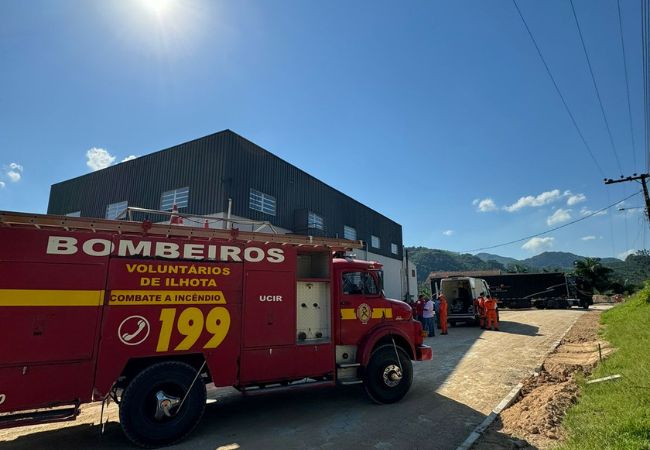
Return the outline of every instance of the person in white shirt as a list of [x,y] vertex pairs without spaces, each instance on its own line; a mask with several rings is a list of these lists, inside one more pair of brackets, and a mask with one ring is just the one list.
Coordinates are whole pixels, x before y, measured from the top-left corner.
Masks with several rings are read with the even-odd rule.
[[429,298],[427,298],[423,310],[423,319],[424,331],[427,331],[429,337],[435,337],[435,332],[434,319],[435,315],[434,306],[434,302]]

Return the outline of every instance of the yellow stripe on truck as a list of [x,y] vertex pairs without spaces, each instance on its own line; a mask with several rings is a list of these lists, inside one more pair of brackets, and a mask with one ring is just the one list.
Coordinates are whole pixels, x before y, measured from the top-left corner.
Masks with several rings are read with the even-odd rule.
[[15,289],[0,289],[0,307],[5,306],[22,306],[26,307],[33,306],[100,306],[103,302],[104,294],[104,290],[37,290]]
[[[371,319],[379,319],[383,318],[392,319],[393,315],[392,312],[392,308],[373,308]],[[341,308],[341,319],[346,320],[357,319],[356,310],[353,308]]]
[[392,309],[390,308],[374,308],[372,311],[372,319],[388,318],[392,318]]

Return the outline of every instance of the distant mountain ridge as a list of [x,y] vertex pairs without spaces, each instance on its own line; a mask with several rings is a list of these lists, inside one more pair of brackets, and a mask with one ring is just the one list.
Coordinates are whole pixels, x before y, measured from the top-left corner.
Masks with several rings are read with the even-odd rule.
[[[529,268],[542,269],[555,268],[568,269],[573,267],[575,261],[581,261],[587,257],[567,252],[554,252],[548,251],[523,260],[519,260],[509,257],[505,257],[498,255],[486,253],[481,253],[474,255],[484,261],[496,261],[506,266],[510,264],[515,265],[525,266]],[[621,263],[622,260],[615,258],[601,258],[601,262],[605,264],[612,263]]]
[[[467,254],[461,254],[439,249],[431,249],[423,247],[407,247],[409,259],[417,265],[417,272],[418,282],[423,283],[430,273],[436,271],[474,271],[498,269],[504,271],[518,272],[523,271],[531,272],[552,271],[573,271],[574,261],[583,260],[587,257],[567,252],[545,252],[524,260],[487,253],[479,253],[475,255]],[[636,282],[643,282],[645,271],[632,268],[626,268],[627,262],[616,258],[602,258],[601,263],[615,270],[624,279],[632,279]]]
[[487,253],[479,253],[474,256],[479,258],[485,262],[491,261],[495,261],[505,266],[509,264],[521,264],[521,261],[514,258],[501,256],[499,255]]
[[495,261],[484,261],[476,256],[469,254],[460,254],[438,249],[430,249],[423,247],[407,247],[409,259],[417,265],[417,277],[419,282],[423,282],[432,271],[464,271],[475,270],[504,269],[503,265]]
[[[476,255],[455,253],[449,251],[419,247],[407,247],[408,258],[417,265],[417,275],[419,283],[423,283],[431,272],[460,271],[482,271],[498,269],[507,272],[531,272],[556,271],[571,272],[574,268],[574,262],[578,260],[584,260],[586,257],[567,252],[545,252],[530,258],[522,260],[488,253],[480,253]],[[650,251],[644,251],[628,256],[625,261],[615,258],[600,258],[601,264],[613,270],[611,279],[621,286],[630,283],[641,286],[645,280],[650,280]]]

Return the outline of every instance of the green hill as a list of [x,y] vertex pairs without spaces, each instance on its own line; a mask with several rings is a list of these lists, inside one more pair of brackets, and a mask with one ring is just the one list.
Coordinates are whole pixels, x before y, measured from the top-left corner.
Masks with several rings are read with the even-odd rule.
[[514,258],[501,256],[499,255],[487,253],[479,253],[474,256],[479,258],[485,262],[492,261],[496,261],[504,266],[511,265],[521,265],[521,261]]
[[[531,272],[540,272],[544,270],[560,270],[568,272],[572,270],[574,261],[583,259],[586,257],[567,252],[546,252],[524,260],[519,260],[494,254],[482,253],[476,255],[456,253],[444,250],[421,247],[407,247],[409,259],[417,265],[417,274],[418,282],[422,283],[432,271],[468,271],[497,269],[511,272],[515,267],[526,268]],[[650,278],[650,252],[644,251],[628,256],[625,261],[614,258],[601,258],[601,263],[613,270],[611,280],[622,285],[629,284],[641,285],[643,281]]]
[[486,262],[475,256],[470,254],[462,254],[436,249],[430,249],[422,247],[407,247],[408,255],[410,260],[417,265],[417,278],[419,283],[423,282],[432,271],[458,271],[475,270],[504,269],[503,265],[496,262]]
[[576,260],[583,260],[585,257],[567,252],[543,252],[543,253],[521,261],[521,263],[527,266],[539,269],[548,268],[557,268],[572,269]]

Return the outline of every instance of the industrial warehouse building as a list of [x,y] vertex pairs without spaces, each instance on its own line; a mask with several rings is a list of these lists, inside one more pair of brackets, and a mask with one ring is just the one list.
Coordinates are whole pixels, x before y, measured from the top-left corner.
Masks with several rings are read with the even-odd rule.
[[[175,204],[183,215],[211,216],[208,226],[222,228],[231,225],[243,229],[259,229],[261,222],[267,222],[275,232],[363,240],[367,247],[357,251],[357,258],[379,261],[384,265],[386,296],[403,299],[408,294],[417,294],[415,267],[403,258],[402,226],[329,186],[230,130],[226,130],[112,166],[108,168],[55,184],[51,188],[48,209],[49,214],[104,218],[116,218],[127,206],[170,211]],[[204,219],[185,220],[184,225],[205,226]],[[165,217],[146,217],[151,220],[164,221]],[[243,223],[246,219],[257,223]]]

